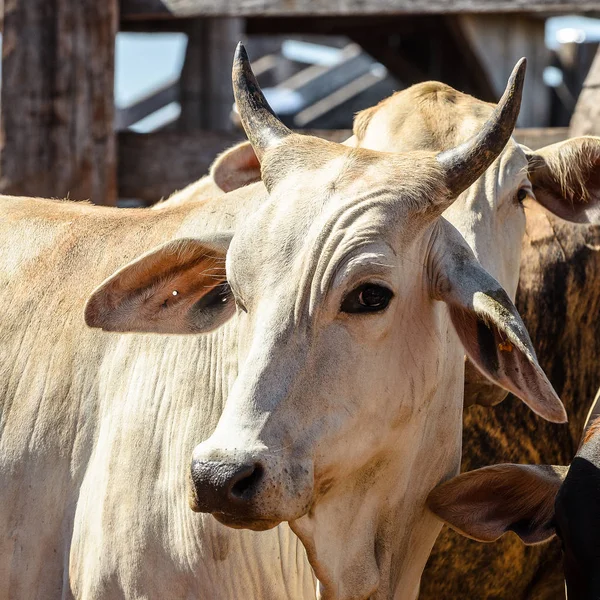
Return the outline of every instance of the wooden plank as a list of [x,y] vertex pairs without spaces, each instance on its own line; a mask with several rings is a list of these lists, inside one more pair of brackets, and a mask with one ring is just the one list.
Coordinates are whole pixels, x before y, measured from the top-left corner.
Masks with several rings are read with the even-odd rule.
[[311,126],[316,120],[339,107],[352,98],[364,92],[379,82],[387,76],[387,70],[383,67],[377,70],[370,70],[337,89],[328,95],[296,114],[293,120],[296,127],[304,127]]
[[[244,138],[242,132],[222,133],[203,131],[201,132],[156,132],[148,134],[138,134],[130,132],[120,132],[119,137],[119,164],[118,173],[120,198],[137,198],[149,204],[167,196],[206,174],[215,156],[220,152]],[[527,129],[517,130],[515,136],[518,141],[534,149],[566,139],[567,131],[565,127],[560,129]],[[333,141],[342,142],[353,134],[350,130],[313,131],[304,129],[301,133],[309,133]]]
[[517,142],[524,145],[533,150],[549,145],[563,141],[569,137],[569,130],[565,127],[555,128],[520,128],[516,130],[514,136]]
[[600,49],[598,49],[595,57],[588,73],[585,79],[584,87],[590,89],[588,88],[600,87]]
[[116,110],[115,119],[115,128],[118,130],[124,130],[146,117],[167,105],[171,103],[179,100],[179,80],[174,80],[167,83],[136,102],[128,106]]
[[[120,132],[119,137],[119,158],[118,173],[120,198],[136,198],[150,204],[166,197],[206,174],[216,155],[225,149],[244,139],[244,134],[240,131],[230,133],[205,131],[189,133],[168,131],[145,134],[138,134],[131,132]],[[349,129],[329,131],[307,132],[338,142],[344,141],[353,134]]]
[[549,91],[543,80],[543,71],[549,63],[549,52],[545,46],[545,25],[543,20],[525,15],[462,15],[454,19],[457,29],[462,31],[464,43],[469,46],[475,58],[479,61],[491,84],[496,101],[505,89],[506,82],[516,63],[523,56],[527,57],[527,75],[518,123],[522,127],[545,126],[549,123],[550,103]]
[[311,112],[311,107],[340,90],[350,85],[356,80],[368,74],[375,64],[372,58],[362,51],[359,46],[352,44],[342,50],[342,60],[333,66],[325,67],[314,65],[298,73],[287,81],[283,81],[278,87],[288,90],[293,90],[298,96],[300,100],[299,110],[303,111],[309,109],[307,114],[302,116],[298,114],[291,119],[289,113],[286,119],[292,122],[294,127],[306,127],[308,122],[319,113],[319,109]]
[[585,81],[595,57],[598,44],[593,42],[583,43],[570,42],[561,45],[553,54],[554,64],[562,73],[562,79],[553,90],[559,101],[553,108],[553,116],[556,123],[561,125],[570,123],[576,110],[578,99],[582,97],[584,80],[586,84],[586,91],[583,95],[584,99],[588,95],[589,89],[595,85],[591,80]]
[[[348,32],[349,37],[361,45],[363,49],[387,68],[389,72],[404,86],[432,79],[444,82],[459,90],[486,101],[494,101],[498,99],[486,70],[473,51],[458,22],[460,15],[421,15],[410,17],[388,17],[383,20],[379,17],[369,18],[377,22],[377,26],[352,29]],[[356,18],[337,18],[339,22],[354,20]],[[404,27],[401,34],[393,30],[397,27]],[[272,19],[279,22],[285,19]],[[407,28],[407,24],[411,24],[412,28]],[[462,65],[459,70],[455,65]]]
[[138,19],[207,16],[269,16],[338,15],[397,14],[516,13],[575,14],[599,12],[598,2],[590,0],[391,0],[371,0],[367,3],[362,0],[121,0],[121,19]]
[[378,30],[374,33],[369,27],[361,32],[351,34],[352,40],[358,44],[367,53],[373,58],[385,66],[392,75],[404,86],[409,86],[430,79],[427,73],[417,66],[411,61],[401,54],[400,49],[395,45],[390,42],[390,36],[385,34]]
[[138,134],[130,132],[120,132],[119,137],[119,155],[118,174],[120,198],[137,198],[150,204],[159,200],[206,174],[216,154],[244,138],[241,132],[231,134],[210,132],[184,133],[168,131],[145,134]]
[[220,131],[231,131],[232,125],[230,117],[234,101],[231,80],[230,68],[223,68],[223,59],[226,55],[230,61],[233,50],[243,33],[243,19],[233,19],[211,18],[191,20],[187,26],[188,42],[185,59],[180,80],[180,93],[181,115],[177,123],[177,128],[186,131],[193,129]]
[[570,123],[570,134],[573,136],[588,135],[600,135],[600,48],[599,48],[585,81]]
[[[350,36],[353,40],[355,35],[364,34],[367,28],[372,35],[414,35],[415,31],[427,31],[427,22],[439,15],[370,15],[365,23],[365,15],[346,15],[324,16],[320,15],[318,19],[314,19],[309,15],[291,17],[285,15],[266,18],[255,16],[246,18],[246,32],[248,39],[247,49],[254,54],[254,36],[258,35],[279,36],[286,36],[310,35],[310,39],[317,43],[321,43],[315,36]],[[146,23],[162,24],[184,22],[175,19],[146,21]],[[138,23],[138,21],[125,21],[124,25],[129,26]],[[344,40],[338,47],[342,47],[348,42]],[[328,44],[323,38],[322,43]]]
[[4,19],[1,106],[2,137],[0,151],[0,193],[36,196],[68,197],[75,199],[90,199],[94,202],[112,204],[116,203],[116,139],[113,130],[114,108],[114,46],[118,20],[118,0],[97,1],[93,0],[12,0],[4,5]]
[[445,21],[449,34],[453,39],[460,54],[460,63],[465,71],[469,73],[477,87],[478,94],[473,94],[478,98],[490,102],[496,102],[500,96],[492,80],[492,75],[488,69],[488,65],[484,65],[480,58],[478,49],[473,42],[465,23],[469,16],[457,15],[446,16]]

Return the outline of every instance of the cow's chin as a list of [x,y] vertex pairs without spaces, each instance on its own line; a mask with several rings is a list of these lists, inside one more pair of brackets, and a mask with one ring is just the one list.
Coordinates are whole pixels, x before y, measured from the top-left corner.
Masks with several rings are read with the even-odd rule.
[[252,518],[244,518],[236,517],[222,513],[214,512],[212,515],[217,521],[229,527],[236,529],[249,529],[255,531],[263,531],[274,528],[281,523],[281,520],[276,520]]

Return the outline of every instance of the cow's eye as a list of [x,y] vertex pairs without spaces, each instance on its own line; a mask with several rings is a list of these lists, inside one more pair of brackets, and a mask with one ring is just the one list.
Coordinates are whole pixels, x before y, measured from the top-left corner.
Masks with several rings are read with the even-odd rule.
[[350,292],[343,300],[341,307],[342,312],[351,313],[375,312],[384,310],[388,305],[393,296],[393,292],[386,287],[375,284],[364,284]]
[[529,192],[526,188],[520,188],[517,193],[517,199],[519,203],[523,203],[527,197]]
[[195,307],[200,308],[204,310],[209,309],[219,308],[227,304],[232,297],[232,293],[229,285],[226,281],[217,285],[210,291],[206,294],[196,303]]

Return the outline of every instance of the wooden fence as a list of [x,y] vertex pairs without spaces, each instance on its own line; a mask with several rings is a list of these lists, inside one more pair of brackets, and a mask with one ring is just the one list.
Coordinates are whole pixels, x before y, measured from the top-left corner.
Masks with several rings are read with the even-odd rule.
[[[365,21],[364,16],[447,13],[493,13],[506,12],[523,14],[590,13],[598,9],[598,3],[585,0],[378,0],[132,0],[53,0],[12,0],[3,4],[3,45],[1,101],[0,192],[7,194],[91,199],[94,203],[114,205],[118,197],[138,198],[151,203],[204,174],[214,155],[241,137],[236,131],[215,132],[210,129],[223,129],[232,103],[228,69],[222,67],[230,62],[231,50],[244,31],[242,16],[254,20],[268,16],[286,17],[263,27],[284,30],[295,16],[307,28],[319,27],[314,15],[343,15]],[[184,30],[191,36],[178,91],[172,82],[161,91],[161,102],[185,95],[179,131],[146,134],[118,133],[115,128],[114,87],[114,50],[118,28],[141,30]],[[149,99],[144,99],[119,118],[124,126],[148,110]],[[525,132],[535,142],[560,137],[565,131]],[[408,79],[418,76],[418,69],[406,69],[401,60],[391,57],[398,69],[405,69]],[[233,17],[184,20],[180,17]],[[327,136],[345,137],[348,132],[333,132]],[[375,45],[368,51],[377,56],[378,49]],[[201,104],[203,110],[191,110]]]
[[517,13],[521,12],[551,14],[598,13],[600,9],[597,2],[586,0],[569,1],[559,0],[370,0],[366,2],[358,0],[179,0],[123,0],[121,4],[121,15],[123,19],[144,19],[205,16],[289,16],[338,15],[425,14],[488,13]]

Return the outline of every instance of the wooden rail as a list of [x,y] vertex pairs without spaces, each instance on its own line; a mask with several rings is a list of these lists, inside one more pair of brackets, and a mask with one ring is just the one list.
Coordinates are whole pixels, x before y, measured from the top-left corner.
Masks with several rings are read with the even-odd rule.
[[[245,138],[241,132],[228,134],[211,132],[185,133],[173,132],[160,132],[145,134],[121,132],[118,139],[119,151],[118,175],[119,197],[140,199],[148,204],[158,201],[206,174],[217,153]],[[515,134],[517,141],[534,149],[561,141],[567,137],[567,128],[547,128],[543,129],[518,129]],[[351,136],[351,130],[333,130],[331,131],[310,131],[315,135],[340,142]]]
[[271,16],[358,15],[410,14],[506,13],[584,14],[600,11],[597,1],[583,0],[381,0],[300,0],[121,0],[121,16],[122,20],[174,18],[205,16],[230,16],[234,17]]
[[118,130],[124,130],[146,117],[171,103],[179,100],[179,81],[176,79],[165,84],[129,106],[117,109],[115,115],[115,128]]

